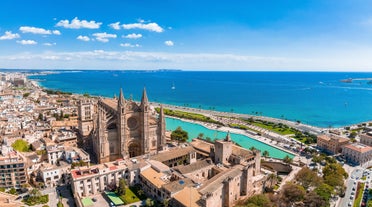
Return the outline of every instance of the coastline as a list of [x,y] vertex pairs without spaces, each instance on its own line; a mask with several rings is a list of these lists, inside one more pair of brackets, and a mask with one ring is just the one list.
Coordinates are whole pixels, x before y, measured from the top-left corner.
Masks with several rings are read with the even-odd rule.
[[[178,118],[177,117],[165,116],[169,118],[178,119],[182,121],[191,123],[198,124],[208,129],[212,130],[216,130],[224,132],[228,132],[229,131],[233,133],[242,135],[248,138],[253,139],[262,143],[270,146],[290,154],[295,157],[299,155],[294,152],[290,151],[280,146],[275,145],[267,141],[267,139],[262,136],[254,135],[250,134],[243,130],[224,126],[218,128],[217,125],[210,123],[206,123],[198,121],[191,120]],[[206,115],[217,115],[221,116],[242,117],[252,117],[245,114],[239,114],[226,112],[222,112],[209,110],[196,109],[192,108],[175,106],[173,105],[165,104],[154,102],[150,102],[151,105],[155,107],[162,105],[164,107],[174,109],[181,109],[192,112],[200,112]],[[35,87],[39,89],[48,89],[48,88],[41,86],[38,81],[34,80],[26,79]],[[259,116],[259,118],[270,120],[275,119],[275,118]],[[74,95],[83,96],[83,94],[72,93]],[[94,97],[98,96],[91,96]],[[279,121],[281,120],[276,120]]]
[[[300,130],[301,131],[307,131],[314,134],[318,134],[325,130],[332,129],[341,129],[345,127],[350,126],[360,125],[361,123],[372,122],[367,120],[361,120],[359,119],[357,123],[353,123],[353,121],[340,121],[341,123],[343,122],[345,123],[340,125],[336,124],[337,127],[332,127],[332,125],[327,125],[314,123],[310,124],[306,119],[301,119],[301,115],[297,120],[296,116],[289,119],[285,118],[283,115],[280,117],[276,116],[270,117],[272,116],[265,116],[254,114],[242,112],[238,113],[231,111],[220,110],[214,111],[206,109],[197,108],[196,106],[183,106],[179,104],[172,104],[174,105],[163,103],[155,102],[156,98],[155,101],[150,103],[155,105],[159,105],[161,104],[170,108],[170,107],[181,109],[187,111],[201,113],[214,114],[217,116],[221,116],[240,117],[246,119],[252,117],[256,119],[266,120],[267,121],[277,123],[283,123],[287,125]],[[44,84],[35,79],[31,79],[28,77],[36,75],[32,73],[25,74],[28,78],[28,80],[37,81],[40,87],[48,89],[48,87],[43,87]],[[97,94],[95,95],[91,95],[91,97],[113,97],[111,96]],[[72,94],[84,94],[78,90],[77,91]],[[297,121],[298,119],[302,121],[298,125]],[[347,120],[346,119],[336,119],[339,120]],[[370,117],[366,117],[366,119],[370,119]],[[75,91],[77,90],[69,90],[71,91]],[[57,86],[57,90],[59,90]]]

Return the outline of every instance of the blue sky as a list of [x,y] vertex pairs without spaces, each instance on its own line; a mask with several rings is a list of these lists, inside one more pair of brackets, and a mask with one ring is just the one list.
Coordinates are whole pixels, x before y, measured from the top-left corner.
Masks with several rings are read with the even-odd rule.
[[192,70],[271,70],[338,71],[372,71],[372,1],[364,0],[254,0],[220,1],[174,0],[149,1],[141,0],[82,0],[78,1],[68,0],[53,1],[33,0],[2,0],[0,4],[0,68],[63,69],[157,69],[162,68]]

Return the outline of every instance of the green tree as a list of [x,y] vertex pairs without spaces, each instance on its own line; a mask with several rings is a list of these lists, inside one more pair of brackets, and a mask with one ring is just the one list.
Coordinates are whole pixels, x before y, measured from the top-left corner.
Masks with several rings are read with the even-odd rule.
[[63,203],[60,201],[57,203],[57,207],[64,207]]
[[350,133],[349,138],[355,138],[357,136],[357,132],[354,131]]
[[16,195],[17,193],[16,189],[15,188],[11,188],[8,192],[9,194]]
[[320,197],[328,203],[329,203],[329,201],[334,191],[334,190],[335,189],[327,184],[324,183],[322,184],[313,190],[320,196]]
[[23,152],[29,152],[30,150],[30,146],[27,141],[26,141],[22,139],[19,139],[15,141],[12,145],[13,148],[18,151]]
[[304,203],[306,207],[324,207],[328,205],[328,204],[325,200],[316,193],[313,191],[310,192],[305,195],[305,197],[303,203]]
[[28,92],[23,94],[23,98],[26,98],[31,94]]
[[0,192],[5,192],[6,188],[2,187],[0,187]]
[[34,188],[29,192],[30,197],[40,197],[41,195],[41,193],[38,189]]
[[154,206],[155,203],[154,202],[151,198],[147,198],[145,201],[145,205],[148,207],[150,207]]
[[273,205],[269,198],[264,194],[257,194],[259,195],[255,195],[251,197],[247,200],[247,204],[253,204],[258,207],[268,207],[273,206]]
[[43,114],[41,113],[39,113],[38,118],[38,120],[42,121],[43,119]]
[[120,196],[125,195],[126,189],[126,182],[124,178],[120,178],[119,181],[119,185],[117,189],[117,194]]
[[293,159],[292,161],[292,157],[291,159],[287,154],[283,159],[283,163],[284,162],[289,164],[292,163]]
[[272,187],[274,183],[276,183],[278,180],[278,176],[276,174],[272,173],[268,175],[268,180],[270,180],[270,187]]
[[186,142],[188,139],[188,133],[185,131],[179,126],[176,130],[172,131],[171,135],[171,139],[174,140],[176,140],[182,142]]
[[281,192],[280,200],[285,203],[289,206],[290,206],[294,203],[303,200],[303,199],[305,195],[305,190],[302,186],[294,184],[294,183],[289,182],[285,184],[282,189]]
[[268,157],[269,155],[269,153],[266,149],[264,152],[263,150],[263,155],[264,157]]
[[170,199],[164,199],[162,202],[162,203],[164,207],[168,207],[169,205],[169,203]]
[[141,189],[137,191],[137,192],[140,198],[143,194],[144,196],[144,191]]
[[253,145],[252,147],[248,148],[252,151],[256,150],[256,149]]
[[203,133],[199,133],[198,136],[199,139],[203,139],[204,135]]
[[310,187],[316,187],[320,185],[322,181],[322,180],[317,174],[317,173],[311,170],[307,167],[304,167],[296,174],[295,179],[298,183],[299,183],[306,189],[308,189]]

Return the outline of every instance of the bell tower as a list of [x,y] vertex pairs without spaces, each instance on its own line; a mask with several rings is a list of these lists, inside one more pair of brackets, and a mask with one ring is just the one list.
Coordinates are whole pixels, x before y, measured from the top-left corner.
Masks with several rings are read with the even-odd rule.
[[125,124],[126,123],[125,118],[125,102],[124,95],[122,89],[120,89],[120,91],[118,103],[117,107],[118,115],[118,123],[117,121],[118,127],[118,132],[120,148],[120,152],[123,158],[126,154],[126,149],[125,142],[126,144]]
[[143,91],[140,108],[141,110],[142,127],[142,141],[143,151],[144,153],[148,153],[150,149],[150,140],[148,139],[149,137],[149,127],[148,123],[149,119],[149,103],[147,95],[146,88],[144,88]]

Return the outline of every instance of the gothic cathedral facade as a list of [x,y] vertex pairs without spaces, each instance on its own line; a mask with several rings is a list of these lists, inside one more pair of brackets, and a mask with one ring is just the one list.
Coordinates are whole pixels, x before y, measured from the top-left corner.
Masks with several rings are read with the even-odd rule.
[[141,101],[139,104],[131,100],[125,100],[122,90],[120,90],[120,94],[118,99],[107,99],[99,98],[97,105],[97,116],[93,134],[93,149],[99,163],[107,162],[122,158],[134,157],[150,153],[155,153],[160,150],[162,150],[166,143],[165,136],[165,119],[162,106],[159,114],[152,108],[150,106],[146,91],[144,88]]

